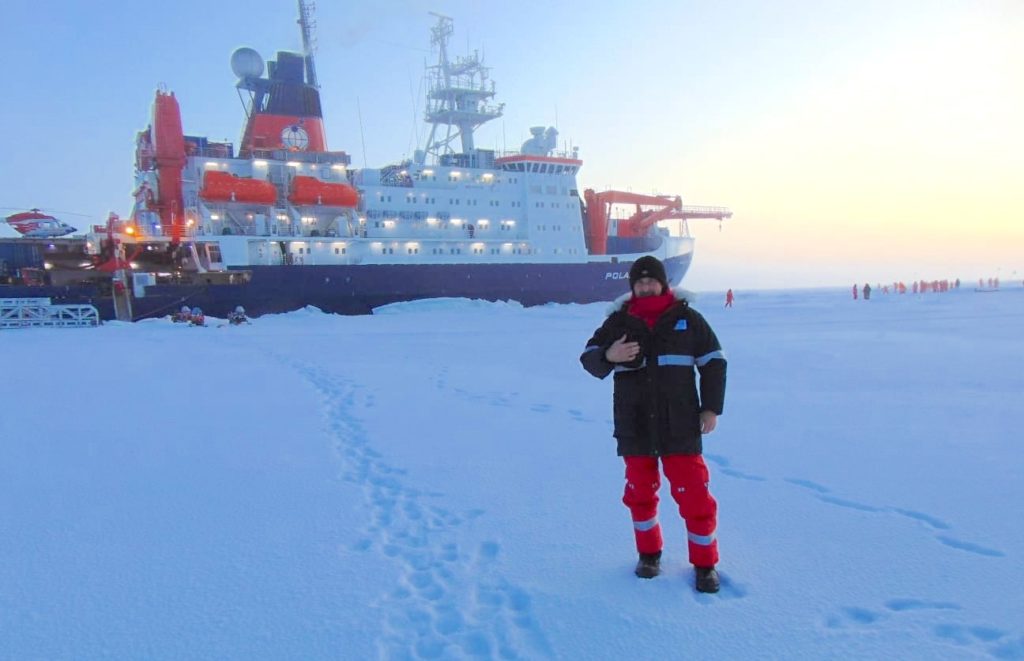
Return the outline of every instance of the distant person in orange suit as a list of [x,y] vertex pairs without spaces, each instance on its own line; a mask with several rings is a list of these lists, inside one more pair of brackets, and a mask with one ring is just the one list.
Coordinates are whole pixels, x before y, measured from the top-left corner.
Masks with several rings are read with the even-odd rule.
[[858,299],[858,288],[857,284],[853,284],[852,291],[853,299],[856,300]]
[[734,294],[731,288],[727,290],[726,297],[725,307],[732,307],[734,300]]

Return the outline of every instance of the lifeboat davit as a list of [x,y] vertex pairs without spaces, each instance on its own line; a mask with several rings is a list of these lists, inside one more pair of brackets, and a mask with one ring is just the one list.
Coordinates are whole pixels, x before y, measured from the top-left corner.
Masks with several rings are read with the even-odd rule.
[[302,206],[312,205],[342,207],[354,207],[358,205],[359,195],[355,189],[347,184],[326,182],[320,180],[314,177],[298,175],[292,178],[289,200],[293,205]]
[[205,172],[203,176],[203,185],[199,194],[201,198],[207,201],[222,202],[231,202],[249,204],[272,205],[277,201],[277,193],[274,185],[267,181],[239,177],[230,173],[210,170]]

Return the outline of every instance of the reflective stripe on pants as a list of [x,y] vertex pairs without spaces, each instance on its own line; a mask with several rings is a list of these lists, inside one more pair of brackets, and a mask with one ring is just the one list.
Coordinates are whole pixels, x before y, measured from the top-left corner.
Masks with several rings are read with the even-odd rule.
[[[689,562],[698,566],[712,566],[717,564],[719,559],[716,535],[717,503],[708,489],[709,473],[701,455],[668,455],[660,458],[663,470],[671,489],[672,496],[685,523],[687,533]],[[640,553],[656,553],[662,550],[663,542],[661,528],[657,521],[660,481],[659,458],[646,456],[628,456],[624,458],[626,470],[626,486],[622,502],[629,508],[634,525],[636,548]]]

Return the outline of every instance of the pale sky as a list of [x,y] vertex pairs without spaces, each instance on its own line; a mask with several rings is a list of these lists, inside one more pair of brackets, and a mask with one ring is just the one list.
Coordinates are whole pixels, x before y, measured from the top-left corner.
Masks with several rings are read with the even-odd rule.
[[[725,205],[735,212],[731,221],[692,223],[698,248],[686,285],[698,289],[841,285],[857,282],[1000,276],[1004,282],[1024,279],[1024,5],[1020,0],[863,0],[780,2],[547,2],[483,3],[466,0],[397,0],[388,3],[320,0],[317,4],[318,62],[329,148],[350,151],[355,165],[381,166],[408,157],[423,139],[421,80],[433,10],[455,18],[454,53],[478,48],[485,56],[506,115],[478,132],[479,147],[515,148],[528,137],[530,125],[557,125],[563,142],[581,147],[580,187],[680,194],[686,203]],[[134,134],[148,124],[154,89],[162,83],[180,98],[185,132],[238,142],[243,116],[227,59],[237,46],[253,46],[266,58],[300,47],[292,0],[157,3],[144,5],[117,0],[101,3],[8,0],[0,12],[0,38],[6,47],[5,94],[0,110],[9,138],[0,167],[0,207],[48,209],[77,227],[130,209]]]

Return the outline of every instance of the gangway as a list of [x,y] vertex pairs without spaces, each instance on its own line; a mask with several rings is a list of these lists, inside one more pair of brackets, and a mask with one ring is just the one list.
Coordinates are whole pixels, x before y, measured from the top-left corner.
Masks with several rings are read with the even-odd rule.
[[17,298],[15,299],[0,299],[0,329],[40,327],[91,327],[100,325],[99,311],[93,306],[85,304],[53,304],[49,298]]

